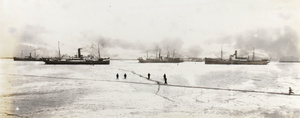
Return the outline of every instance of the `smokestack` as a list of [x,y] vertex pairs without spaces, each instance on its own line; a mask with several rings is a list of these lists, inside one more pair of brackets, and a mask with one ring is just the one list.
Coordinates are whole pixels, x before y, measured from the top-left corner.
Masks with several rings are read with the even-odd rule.
[[235,50],[235,54],[233,55],[235,55],[235,59],[237,59],[237,50]]
[[78,48],[78,57],[81,58],[82,57],[81,54],[80,49],[82,48]]
[[59,55],[59,60],[61,58],[60,51],[60,43],[58,41],[58,45]]
[[31,58],[31,54],[30,52],[29,58]]
[[100,59],[101,58],[100,55],[99,44],[98,45],[98,58]]
[[159,50],[159,59],[162,59],[161,54],[161,50]]

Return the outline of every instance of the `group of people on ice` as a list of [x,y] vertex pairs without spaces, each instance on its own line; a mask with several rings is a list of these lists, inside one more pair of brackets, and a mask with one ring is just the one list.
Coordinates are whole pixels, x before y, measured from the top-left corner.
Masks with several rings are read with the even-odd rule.
[[[165,84],[167,84],[167,79],[166,74],[163,75],[164,83]],[[289,89],[288,95],[290,95],[294,94],[294,93],[291,88],[290,86]],[[149,72],[147,75],[147,79],[150,80],[150,76],[151,76]],[[124,77],[125,80],[127,78],[127,74],[125,72]],[[119,79],[119,75],[117,72],[116,77],[116,79]]]
[[[125,72],[124,77],[125,80],[127,78],[127,74]],[[118,80],[119,78],[119,74],[117,72],[116,77]]]
[[[163,76],[165,84],[167,84],[167,78],[165,73]],[[148,74],[147,77],[148,75],[147,79],[150,80],[150,76],[151,76],[149,72]],[[117,73],[116,75],[116,79],[119,79],[119,74]],[[127,74],[125,73],[124,75],[124,79],[126,79],[127,78]]]

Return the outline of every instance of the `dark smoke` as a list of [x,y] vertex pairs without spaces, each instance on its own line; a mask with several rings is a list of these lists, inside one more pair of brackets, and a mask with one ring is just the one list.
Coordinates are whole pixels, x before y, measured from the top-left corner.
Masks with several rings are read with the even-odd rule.
[[242,50],[241,54],[246,53],[248,53],[245,51],[252,51],[253,46],[254,47],[256,51],[262,51],[261,53],[265,52],[270,58],[277,60],[283,57],[288,56],[297,55],[297,57],[300,53],[299,46],[299,38],[296,31],[292,29],[289,27],[284,27],[286,28],[278,29],[261,29],[253,30],[246,32],[240,34],[236,36],[228,36],[224,38],[221,42],[222,43],[232,44],[236,49],[241,50]]

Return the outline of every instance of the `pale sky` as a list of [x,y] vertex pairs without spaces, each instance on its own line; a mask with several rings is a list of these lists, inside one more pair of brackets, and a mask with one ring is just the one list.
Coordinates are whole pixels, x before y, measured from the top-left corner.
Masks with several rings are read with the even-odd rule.
[[[84,54],[92,53],[96,52],[95,48],[97,44],[101,43],[101,48],[103,56],[115,58],[135,58],[146,55],[145,50],[154,50],[157,45],[164,52],[175,49],[181,56],[187,56],[210,57],[220,53],[221,46],[228,55],[234,52],[234,50],[246,50],[252,52],[252,46],[269,57],[279,57],[299,54],[300,12],[299,1],[295,0],[82,0],[0,0],[0,38],[1,42],[0,46],[0,56],[20,56],[21,50],[28,53],[34,49],[42,56],[56,56],[57,52],[57,46],[58,40],[61,44],[61,52],[64,54],[75,55],[77,48],[81,47],[85,48]],[[280,45],[279,48],[292,47],[288,49],[283,49],[287,53],[294,49],[293,54],[277,53],[272,45]],[[257,37],[257,41],[250,41]],[[242,43],[244,47],[240,47]]]

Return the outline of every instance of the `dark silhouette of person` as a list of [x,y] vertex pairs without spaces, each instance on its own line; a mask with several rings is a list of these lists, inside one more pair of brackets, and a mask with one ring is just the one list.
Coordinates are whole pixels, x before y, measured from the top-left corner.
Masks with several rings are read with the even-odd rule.
[[163,75],[164,79],[166,85],[167,83],[167,81],[166,74]]
[[150,73],[148,73],[148,79],[150,79]]
[[289,95],[294,94],[294,92],[292,90],[290,86],[289,88]]
[[125,80],[127,76],[125,72],[124,77]]
[[117,80],[119,78],[119,74],[117,72],[116,76]]

